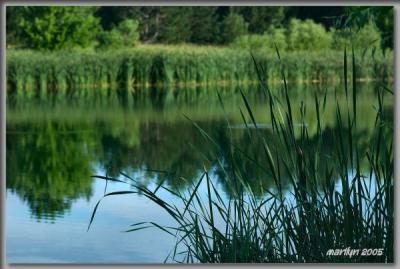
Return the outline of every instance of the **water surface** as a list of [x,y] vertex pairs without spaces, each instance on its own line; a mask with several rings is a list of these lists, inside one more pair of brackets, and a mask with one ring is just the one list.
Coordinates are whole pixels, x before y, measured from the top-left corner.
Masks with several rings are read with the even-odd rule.
[[[104,193],[105,182],[90,176],[95,175],[107,175],[117,177],[121,171],[141,181],[149,187],[163,180],[172,189],[183,190],[198,180],[204,168],[212,170],[212,177],[225,199],[231,195],[231,189],[210,152],[210,145],[192,123],[195,122],[212,136],[219,145],[233,144],[261,163],[266,162],[260,142],[245,127],[240,111],[247,111],[237,87],[220,89],[138,89],[130,91],[106,90],[81,90],[74,92],[45,94],[28,92],[8,96],[7,105],[6,162],[6,257],[8,263],[154,263],[163,262],[174,244],[174,239],[159,230],[143,230],[133,233],[123,233],[131,224],[143,221],[152,221],[167,225],[173,224],[172,220],[158,207],[139,195],[130,195],[109,197],[102,202],[91,229],[86,231],[93,208]],[[334,105],[337,99],[341,105],[345,105],[344,92],[340,86],[327,88],[314,85],[309,85],[290,90],[296,127],[306,124],[311,138],[315,136],[317,122],[314,110],[314,93],[326,99],[323,126],[324,145],[322,158],[331,158],[336,125]],[[361,85],[356,99],[360,118],[356,133],[357,140],[361,148],[367,148],[374,125],[377,88],[370,84]],[[276,138],[272,133],[267,99],[261,90],[253,87],[245,91],[264,136],[272,143]],[[255,194],[263,196],[267,190],[275,189],[273,180],[250,162],[242,163]],[[126,190],[126,185],[113,183],[108,185],[107,191]],[[301,124],[299,109],[301,102],[307,107],[305,122]],[[392,116],[393,100],[385,102],[385,111]],[[223,110],[217,95],[218,90],[223,101]],[[169,173],[155,173],[148,170],[161,170]],[[222,149],[219,158],[227,158]],[[283,188],[287,187],[288,182],[282,182]],[[174,199],[164,193],[165,199]]]

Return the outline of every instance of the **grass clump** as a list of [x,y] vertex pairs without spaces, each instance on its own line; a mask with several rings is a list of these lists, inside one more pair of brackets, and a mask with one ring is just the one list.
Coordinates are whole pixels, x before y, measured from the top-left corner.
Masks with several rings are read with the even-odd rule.
[[[346,103],[342,105],[336,100],[336,120],[337,130],[334,136],[334,149],[329,156],[323,156],[321,148],[326,141],[321,128],[324,123],[324,111],[327,100],[315,96],[315,103],[313,107],[300,106],[300,123],[293,120],[293,104],[289,95],[284,67],[278,55],[283,82],[282,91],[275,93],[269,88],[263,76],[265,68],[253,57],[254,64],[261,85],[268,100],[272,129],[278,138],[271,142],[261,131],[245,94],[241,92],[246,111],[241,111],[246,128],[253,141],[258,141],[263,149],[266,159],[264,164],[250,157],[234,144],[219,144],[195,122],[192,123],[210,144],[212,149],[205,156],[216,161],[222,178],[234,190],[228,198],[221,194],[211,178],[216,174],[206,168],[198,181],[187,192],[179,192],[167,187],[161,182],[152,190],[128,175],[121,173],[128,181],[110,177],[94,176],[109,181],[123,182],[133,186],[133,191],[111,192],[104,196],[132,193],[140,193],[165,210],[176,223],[175,227],[167,227],[151,222],[133,224],[130,232],[152,227],[160,229],[176,238],[176,245],[168,257],[177,262],[223,263],[344,262],[369,262],[390,263],[394,261],[393,250],[394,245],[393,138],[393,127],[390,119],[383,110],[383,101],[386,95],[393,95],[392,91],[383,87],[377,92],[376,115],[373,124],[375,129],[373,137],[367,150],[363,150],[354,135],[360,120],[357,110],[357,68],[353,50],[351,60],[351,72],[348,72],[348,57],[345,50],[342,70]],[[265,190],[265,194],[261,196],[255,194],[249,184],[249,176],[243,166],[244,160],[250,160],[275,182],[274,188]],[[312,142],[305,119],[310,110],[317,119],[317,143]],[[326,255],[331,250],[349,248],[361,251],[356,255]],[[168,192],[184,205],[179,206],[160,197],[159,192]],[[363,256],[364,250],[379,249],[381,254]],[[285,189],[281,186],[284,180],[290,180],[290,187]],[[91,226],[100,201],[94,209],[89,225]]]

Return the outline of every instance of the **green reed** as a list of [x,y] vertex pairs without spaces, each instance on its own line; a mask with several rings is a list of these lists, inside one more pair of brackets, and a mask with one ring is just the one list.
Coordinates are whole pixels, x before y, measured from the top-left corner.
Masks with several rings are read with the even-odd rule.
[[[273,133],[279,138],[270,141],[260,129],[250,103],[242,91],[241,93],[246,111],[241,111],[250,138],[261,143],[267,161],[261,163],[247,155],[232,143],[221,145],[195,121],[193,124],[211,146],[205,155],[205,163],[210,159],[216,160],[225,180],[232,189],[233,194],[226,199],[217,189],[211,177],[212,173],[205,168],[201,178],[187,191],[176,191],[167,187],[161,182],[153,189],[144,186],[135,179],[121,172],[125,180],[103,176],[93,177],[129,184],[133,190],[107,193],[103,196],[139,193],[162,208],[177,224],[172,227],[166,227],[154,222],[144,222],[133,224],[127,232],[150,228],[160,229],[176,239],[176,245],[167,258],[179,262],[221,263],[360,262],[370,262],[389,263],[394,262],[393,250],[394,246],[393,131],[393,123],[383,109],[384,98],[393,98],[393,92],[382,85],[377,94],[376,111],[375,119],[360,118],[357,112],[357,89],[356,79],[361,67],[357,67],[353,50],[351,58],[351,73],[348,72],[348,56],[345,50],[342,66],[346,102],[339,105],[339,101],[322,99],[316,93],[314,106],[300,105],[300,122],[295,122],[293,115],[294,105],[291,100],[283,62],[277,50],[280,73],[283,81],[282,91],[272,91],[264,78],[265,67],[253,56],[254,67],[259,77],[260,84],[269,101],[265,113],[270,113]],[[261,197],[255,194],[249,184],[249,177],[243,164],[245,160],[250,160],[275,181],[275,188],[269,190]],[[333,151],[329,156],[323,156],[321,148],[326,141],[322,131],[326,102],[334,102],[336,106],[336,116]],[[374,133],[367,150],[363,149],[354,137],[360,120],[370,120],[374,127]],[[309,112],[317,119],[317,143],[311,140],[306,119]],[[343,249],[348,248],[361,251],[356,255],[326,255],[330,249]],[[166,192],[178,199],[183,207],[161,198],[160,192]],[[363,249],[380,249],[381,255],[363,255]],[[283,177],[289,177],[290,189],[282,189]],[[92,225],[100,200],[93,211],[88,228]],[[367,169],[361,169],[361,163],[367,162]],[[226,126],[230,124],[226,114]],[[206,189],[205,193],[200,191],[202,187]],[[224,105],[220,97],[222,110]]]
[[[7,86],[10,91],[32,89],[37,91],[74,89],[85,87],[97,88],[102,87],[116,87],[120,89],[130,89],[135,85],[205,84],[240,83],[257,80],[257,73],[248,55],[248,51],[229,48],[208,46],[200,47],[184,45],[176,46],[154,45],[145,45],[130,49],[116,51],[48,52],[41,52],[26,50],[7,50]],[[321,52],[289,52],[285,54],[285,74],[289,82],[302,82],[307,81],[330,82],[340,80],[341,60],[341,52],[333,51]],[[363,66],[362,73],[358,73],[360,79],[390,79],[394,73],[392,66],[393,57],[392,53],[382,54],[376,53],[373,60],[369,57],[364,57],[355,64]],[[258,51],[254,53],[260,64],[264,66],[263,75],[268,82],[281,81],[280,62],[268,51]]]

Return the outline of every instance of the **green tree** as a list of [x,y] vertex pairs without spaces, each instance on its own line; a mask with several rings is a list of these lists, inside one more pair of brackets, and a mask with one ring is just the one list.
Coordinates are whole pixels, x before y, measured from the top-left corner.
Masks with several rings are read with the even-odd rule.
[[102,49],[119,48],[123,47],[124,43],[122,35],[121,35],[117,29],[112,29],[109,31],[104,31],[100,32],[97,38],[98,40],[98,48]]
[[143,7],[131,7],[126,9],[124,13],[127,14],[127,17],[135,19],[139,22],[140,36],[140,40],[146,43],[153,43],[157,40],[160,33],[160,28],[162,15],[162,11],[163,7],[151,6],[145,6]]
[[283,28],[274,28],[272,27],[266,32],[262,35],[258,34],[253,34],[243,35],[235,39],[232,44],[235,47],[252,50],[257,50],[261,49],[275,52],[276,49],[275,46],[281,51],[285,51],[287,49],[286,38],[286,30]]
[[193,10],[193,14],[191,17],[191,32],[192,30],[191,42],[199,44],[207,44],[214,43],[216,39],[217,29],[217,19],[215,14],[217,7],[212,7],[214,6],[208,7],[202,6],[200,7],[195,7]]
[[350,49],[353,45],[356,50],[363,50],[380,48],[382,37],[381,39],[381,34],[374,22],[370,21],[370,22],[361,28],[356,30],[352,29],[332,29],[333,37],[333,47],[336,49],[342,50],[346,47]]
[[310,50],[325,50],[330,48],[332,43],[332,37],[331,33],[327,32],[322,24],[318,24],[308,19],[303,21],[296,19],[292,19],[289,24],[288,31],[287,39],[288,49],[293,51]]
[[271,47],[274,51],[275,49],[275,45],[279,50],[283,51],[287,49],[286,33],[286,29],[282,28],[277,28],[272,26],[264,35],[267,34],[270,38],[271,42],[269,43],[270,49]]
[[266,31],[272,26],[278,27],[282,24],[285,18],[286,8],[284,7],[250,6],[243,6],[241,7],[231,7],[235,12],[243,16],[245,20],[248,24],[248,29],[250,33],[262,34]]
[[190,23],[191,19],[192,11],[192,7],[164,7],[162,10],[162,21],[160,25],[160,33],[158,37],[158,41],[165,43],[182,43],[189,42],[192,34]]
[[100,48],[118,48],[127,47],[127,48],[135,46],[137,44],[139,37],[138,27],[138,23],[136,20],[132,20],[128,19],[121,22],[115,27],[109,31],[104,31],[99,34],[98,39]]
[[129,18],[135,18],[135,16],[132,16],[132,8],[137,8],[135,7],[113,6],[100,6],[95,13],[95,16],[99,18],[100,19],[100,23],[103,29],[107,31],[111,30],[114,26],[119,24],[122,21]]
[[377,27],[372,31],[378,30],[382,38],[379,41],[382,48],[393,48],[394,16],[393,7],[389,6],[374,7],[368,6],[360,6],[358,7],[350,7],[346,8],[346,19],[344,23],[344,27],[346,28],[350,27],[360,31],[374,25]]
[[135,20],[130,19],[122,21],[117,27],[117,30],[120,34],[121,35],[124,42],[124,45],[129,46],[133,46],[137,44],[139,38],[138,27],[138,22]]
[[20,29],[18,26],[18,19],[21,15],[20,8],[16,6],[9,6],[7,7],[6,8],[6,43],[7,47],[10,47],[15,46],[20,44],[20,38],[21,34]]
[[222,38],[224,43],[230,43],[238,37],[245,35],[247,32],[247,26],[242,16],[238,14],[230,13],[224,20],[222,26],[222,34],[221,32]]
[[19,7],[20,15],[17,19],[17,23],[21,30],[21,38],[26,46],[36,49],[46,49],[50,50],[71,48],[76,47],[80,47],[84,48],[90,46],[94,42],[96,35],[100,28],[98,19],[93,16],[95,8],[87,7],[35,6]]
[[323,24],[325,28],[336,27],[340,27],[340,19],[345,13],[346,7],[342,6],[292,6],[290,7],[286,7],[286,20],[290,22],[290,19],[295,18],[302,20],[310,19],[317,23]]

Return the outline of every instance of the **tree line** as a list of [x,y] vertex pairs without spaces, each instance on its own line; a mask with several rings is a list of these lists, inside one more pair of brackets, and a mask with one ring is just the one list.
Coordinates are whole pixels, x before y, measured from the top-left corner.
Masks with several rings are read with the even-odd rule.
[[6,12],[7,46],[49,50],[66,49],[77,47],[84,48],[99,46],[106,48],[113,47],[126,47],[133,46],[139,42],[149,44],[159,43],[164,44],[171,44],[190,43],[204,45],[228,45],[241,36],[254,34],[261,35],[274,29],[287,27],[293,18],[301,20],[309,19],[322,25],[325,29],[352,26],[361,27],[373,21],[382,36],[382,46],[391,48],[393,44],[393,7],[297,7],[261,6],[165,6],[100,6],[94,7],[72,6],[8,6]]

